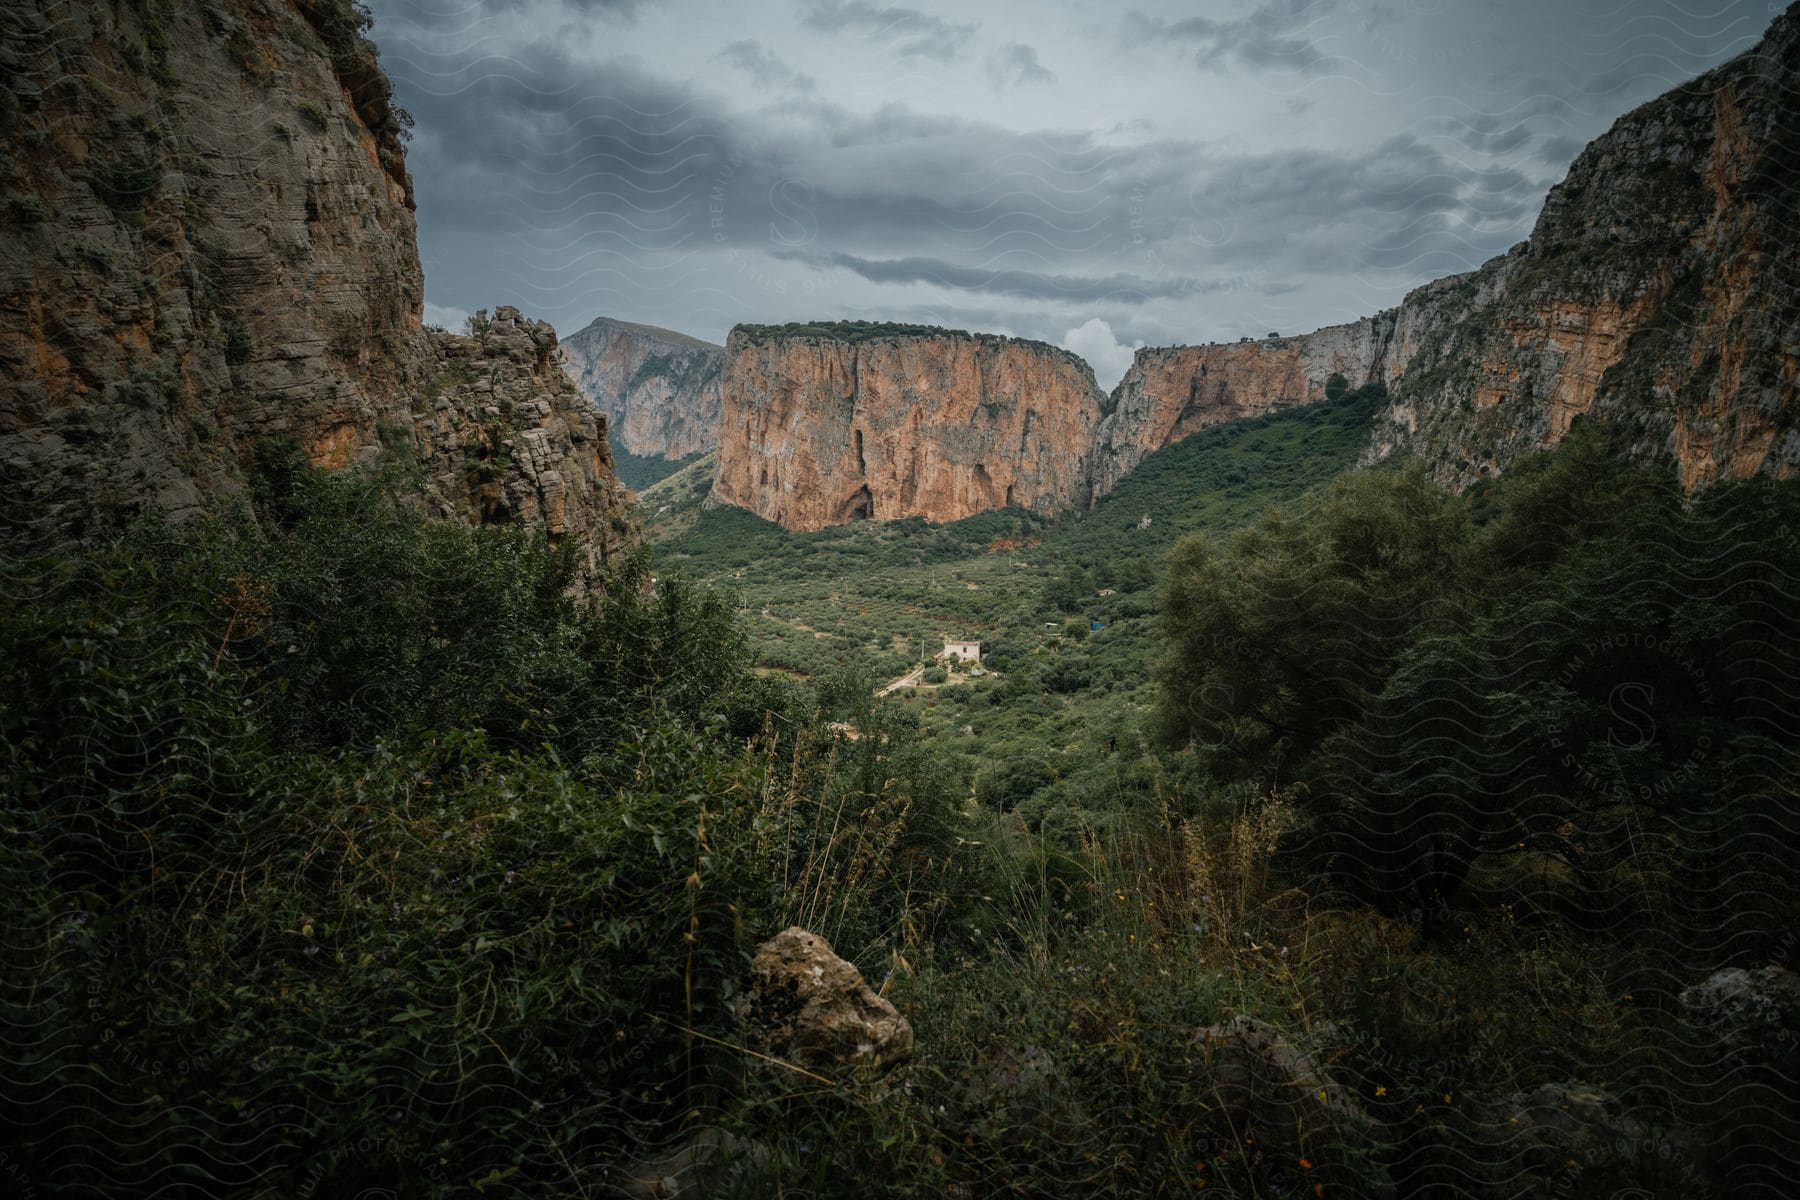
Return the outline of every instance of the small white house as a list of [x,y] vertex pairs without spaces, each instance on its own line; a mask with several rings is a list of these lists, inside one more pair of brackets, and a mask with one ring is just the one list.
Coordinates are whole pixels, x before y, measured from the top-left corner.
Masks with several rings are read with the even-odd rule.
[[946,641],[941,657],[945,659],[955,659],[979,664],[981,657],[981,643],[974,641]]

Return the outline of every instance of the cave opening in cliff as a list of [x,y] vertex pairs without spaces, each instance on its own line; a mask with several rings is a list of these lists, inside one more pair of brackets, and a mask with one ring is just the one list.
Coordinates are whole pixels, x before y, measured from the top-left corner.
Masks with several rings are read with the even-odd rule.
[[839,506],[838,520],[843,521],[872,519],[873,515],[873,496],[867,484],[861,486]]

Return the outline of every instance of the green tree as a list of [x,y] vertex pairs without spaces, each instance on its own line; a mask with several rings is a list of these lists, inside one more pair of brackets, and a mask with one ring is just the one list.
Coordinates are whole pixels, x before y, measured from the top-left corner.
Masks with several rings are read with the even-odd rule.
[[1464,525],[1460,505],[1414,466],[1401,471],[1372,471],[1345,476],[1294,512],[1274,510],[1224,544],[1202,537],[1185,537],[1171,553],[1161,599],[1168,650],[1161,673],[1163,735],[1174,744],[1193,744],[1226,775],[1267,776],[1311,754],[1331,732],[1358,718],[1383,687],[1397,655],[1423,628],[1447,618],[1439,609],[1461,553]]

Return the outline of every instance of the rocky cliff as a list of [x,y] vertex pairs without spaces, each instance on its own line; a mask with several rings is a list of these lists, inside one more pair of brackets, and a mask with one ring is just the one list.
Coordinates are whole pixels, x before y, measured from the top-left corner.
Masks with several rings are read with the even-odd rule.
[[1794,401],[1800,351],[1800,247],[1794,235],[1800,187],[1800,9],[1782,15],[1753,50],[1625,116],[1584,151],[1549,197],[1529,240],[1472,272],[1419,287],[1395,309],[1295,338],[1141,350],[1115,394],[1094,458],[1094,496],[1103,495],[1146,454],[1209,424],[1321,398],[1326,378],[1341,372],[1353,386],[1380,380],[1390,388],[1391,405],[1381,417],[1365,462],[1408,448],[1426,459],[1441,482],[1461,487],[1559,439],[1581,413],[1623,426],[1632,456],[1673,463],[1690,489],[1720,478],[1800,469],[1800,415]]
[[1285,405],[1308,403],[1324,398],[1326,383],[1333,374],[1342,374],[1351,387],[1387,378],[1396,323],[1393,311],[1349,324],[1330,327],[1303,336],[1218,344],[1147,348],[1140,350],[1111,397],[1111,409],[1099,428],[1093,463],[1093,498],[1106,494],[1148,454],[1210,425],[1257,415]]
[[429,333],[421,326],[422,279],[403,143],[409,118],[397,107],[353,7],[344,0],[225,0],[200,6],[148,0],[143,4],[62,5],[0,3],[0,131],[7,149],[0,171],[8,233],[0,268],[0,459],[9,482],[0,521],[12,534],[100,535],[148,507],[181,515],[243,490],[260,441],[290,437],[325,468],[394,453],[421,462],[421,502],[457,520],[525,522],[577,543],[593,567],[625,537],[624,497],[611,473],[603,430],[561,372],[553,331],[501,309],[485,342]]
[[1561,437],[1581,413],[1620,426],[1634,458],[1674,462],[1686,487],[1761,473],[1788,475],[1800,467],[1800,413],[1794,400],[1800,368],[1800,242],[1795,236],[1800,197],[1800,4],[1778,17],[1758,47],[1623,117],[1583,152],[1548,199],[1529,240],[1474,272],[1406,298],[1418,332],[1368,456],[1373,460],[1405,446],[1419,452],[1447,484],[1463,485]]
[[680,460],[716,448],[721,407],[721,372],[724,348],[669,330],[602,317],[562,341],[568,374],[600,412],[606,415],[614,442],[632,455]]
[[1090,368],[1079,357],[1042,343],[924,327],[843,323],[792,327],[738,326],[726,345],[720,449],[714,497],[751,510],[792,530],[809,530],[848,520],[919,516],[942,523],[1011,503],[1048,513],[1088,501],[1088,460],[1103,401]]

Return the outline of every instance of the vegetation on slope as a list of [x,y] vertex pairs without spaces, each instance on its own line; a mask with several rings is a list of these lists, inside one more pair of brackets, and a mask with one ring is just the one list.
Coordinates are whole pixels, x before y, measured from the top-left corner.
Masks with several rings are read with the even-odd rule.
[[629,488],[640,493],[676,473],[704,456],[704,452],[677,459],[671,459],[656,455],[636,455],[625,449],[621,443],[609,434],[609,447],[613,461],[615,474]]
[[[1404,469],[1324,481],[1357,432],[1327,408],[1206,434],[1093,513],[1053,524],[1001,512],[941,529],[903,523],[796,537],[713,510],[619,573],[598,602],[570,599],[567,562],[517,533],[436,526],[389,502],[379,477],[321,477],[279,454],[266,459],[255,513],[172,530],[151,525],[84,559],[11,562],[0,632],[6,1052],[7,1162],[57,1194],[602,1194],[614,1168],[717,1127],[745,1139],[725,1194],[1318,1195],[1781,1194],[1794,1169],[1793,1044],[1723,1042],[1684,1017],[1677,993],[1720,967],[1782,960],[1794,925],[1795,587],[1800,484],[1728,484],[1690,502],[1664,474],[1619,468],[1591,432],[1479,493],[1451,498]],[[883,1074],[804,1080],[743,1055],[733,1003],[752,946],[794,922],[826,935],[915,1023],[918,1054]],[[724,582],[740,570],[777,606],[867,604],[824,639],[920,638],[949,620],[993,622],[994,678],[874,701],[868,659],[818,662],[806,681],[750,669],[771,643]],[[1237,1015],[1266,1019],[1314,1056],[1320,1098],[1367,1116],[1347,1130],[1265,1128],[1222,1099],[1209,1029]],[[884,626],[873,605],[885,586],[921,611]],[[1075,573],[1116,589],[1061,609]],[[1528,1117],[1543,1089],[1566,1100],[1556,1122]]]

